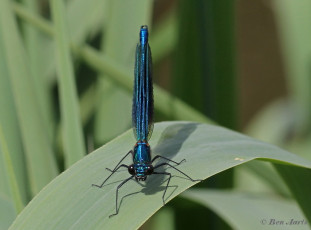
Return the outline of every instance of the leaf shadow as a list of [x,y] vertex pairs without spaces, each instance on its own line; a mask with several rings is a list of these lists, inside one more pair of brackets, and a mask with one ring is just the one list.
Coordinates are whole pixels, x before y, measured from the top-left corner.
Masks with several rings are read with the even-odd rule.
[[[163,156],[171,160],[180,150],[183,144],[190,135],[190,134],[194,132],[198,125],[198,123],[188,123],[186,124],[176,124],[168,126],[162,133],[160,138],[157,144],[153,150],[154,156],[159,155]],[[168,179],[166,175],[158,174],[156,175],[152,175],[143,183],[139,181],[135,181],[142,187],[141,192],[147,195],[152,195],[160,191],[164,191],[166,187],[166,183]],[[118,203],[117,210],[119,211],[122,205],[124,199],[131,196],[136,194],[140,192],[133,192],[126,195],[122,196],[119,205]],[[177,185],[169,185],[168,188],[175,188],[167,192],[165,199],[166,200],[175,192],[178,187]],[[155,165],[165,162],[166,160],[160,159]],[[160,172],[166,172],[167,167],[156,171]],[[171,182],[174,177],[179,177],[181,176],[175,175],[171,176]],[[108,184],[114,184],[121,181],[115,181]],[[187,179],[188,178],[181,177],[181,178]],[[184,159],[180,159],[180,161]]]
[[[163,156],[170,159],[177,155],[181,148],[183,144],[196,129],[199,123],[188,123],[186,124],[174,124],[167,127],[165,129],[162,133],[157,144],[152,152],[154,156],[159,155]],[[151,178],[148,178],[145,183],[145,188],[141,191],[147,195],[151,195],[156,193],[165,189],[166,185],[163,185],[167,176],[160,174],[152,175]],[[158,172],[166,172],[167,167],[155,170]],[[155,165],[155,166],[166,161],[164,159],[160,159]],[[177,161],[181,161],[184,159],[180,159]],[[172,176],[171,183],[173,178],[175,176]],[[174,191],[177,189],[175,187]],[[168,186],[171,187],[173,186]]]

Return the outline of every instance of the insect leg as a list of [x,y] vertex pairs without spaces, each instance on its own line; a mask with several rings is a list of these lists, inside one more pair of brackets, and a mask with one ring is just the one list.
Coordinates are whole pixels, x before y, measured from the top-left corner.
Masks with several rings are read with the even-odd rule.
[[130,150],[119,162],[115,167],[113,170],[112,170],[108,168],[106,168],[107,170],[111,172],[115,171],[115,170],[122,161],[131,153],[133,154],[133,150]]
[[118,214],[119,211],[118,206],[118,192],[121,187],[127,182],[133,178],[135,176],[130,176],[130,177],[126,179],[120,184],[118,186],[116,190],[116,213],[110,215],[109,218],[113,216]]
[[120,164],[129,154],[133,152],[131,149],[119,162],[115,167],[113,170],[110,170],[111,174],[107,177],[101,185],[92,184],[92,186],[93,186],[97,187],[102,188],[102,187],[105,183],[119,168],[124,167],[128,168],[128,166],[123,164],[121,166]]
[[162,196],[163,205],[165,205],[165,200],[164,200],[166,192],[170,182],[171,177],[172,177],[171,173],[165,172],[153,172],[153,174],[156,174],[169,175],[169,178],[165,188],[165,190]]
[[184,159],[181,161],[179,163],[168,158],[164,157],[160,155],[156,155],[152,160],[151,163],[153,163],[156,159],[161,158],[166,160],[170,162],[172,162],[178,165],[181,164],[181,163],[186,161],[186,159]]
[[193,179],[185,173],[175,167],[168,163],[162,163],[160,164],[155,166],[154,169],[161,167],[166,165],[174,169],[179,172],[185,176],[193,182],[197,181],[201,181],[203,180],[195,179],[197,180]]
[[93,184],[91,185],[99,188],[102,188],[106,181],[118,170],[119,170],[119,168],[123,167],[128,168],[128,165],[122,164],[120,165],[112,171],[111,172],[111,173],[104,181],[101,185]]

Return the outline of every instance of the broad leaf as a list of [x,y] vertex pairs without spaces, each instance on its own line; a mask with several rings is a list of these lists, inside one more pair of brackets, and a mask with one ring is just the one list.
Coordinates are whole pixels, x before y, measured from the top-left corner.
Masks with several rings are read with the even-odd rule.
[[[108,217],[115,212],[115,194],[117,185],[130,176],[126,170],[115,173],[102,189],[90,186],[94,183],[100,184],[109,174],[105,167],[113,168],[132,147],[135,141],[131,130],[122,135],[82,159],[56,178],[36,196],[18,217],[10,229],[136,229],[160,208],[162,207],[162,196],[166,183],[166,177],[159,175],[153,175],[148,178],[145,183],[128,182],[120,190],[120,211],[118,216]],[[224,128],[212,125],[184,122],[165,122],[156,124],[150,144],[153,148],[153,155],[161,155],[176,161],[187,160],[177,167],[195,179],[204,179],[230,168],[255,159],[262,159],[285,164],[287,168],[293,165],[309,168],[304,170],[310,172],[311,162],[297,156],[272,145],[261,142]],[[166,197],[166,203],[189,187],[195,184],[173,169],[167,169],[167,172],[171,172],[174,176],[171,181]],[[123,164],[130,164],[132,159],[125,159]],[[308,188],[301,186],[309,195]]]
[[[182,196],[197,202],[207,207],[215,212],[220,216],[234,229],[258,229],[262,230],[271,228],[281,230],[288,228],[289,229],[310,229],[305,218],[296,203],[291,200],[283,199],[279,197],[271,197],[264,195],[230,191],[196,189],[192,189],[182,194]],[[208,229],[208,222],[206,226]]]
[[2,0],[0,3],[0,35],[2,36],[4,55],[6,61],[11,84],[14,101],[23,144],[25,151],[27,162],[28,175],[30,182],[32,194],[35,194],[40,191],[43,187],[55,177],[58,172],[52,146],[51,145],[46,127],[38,105],[39,105],[37,95],[36,95],[29,65],[23,42],[22,42],[17,22],[15,17],[12,11],[10,1],[6,0]]
[[86,151],[85,148],[82,128],[79,110],[77,90],[76,86],[72,59],[69,44],[69,36],[67,32],[67,23],[65,19],[65,8],[62,0],[51,1],[52,14],[55,27],[56,56],[58,61],[57,66],[58,83],[60,94],[61,114],[61,118],[63,126],[63,132],[65,163],[67,167],[83,157]]
[[1,196],[0,197],[0,230],[7,230],[8,228],[14,220],[15,216],[16,218],[16,213],[13,206],[12,202],[8,201],[8,200]]

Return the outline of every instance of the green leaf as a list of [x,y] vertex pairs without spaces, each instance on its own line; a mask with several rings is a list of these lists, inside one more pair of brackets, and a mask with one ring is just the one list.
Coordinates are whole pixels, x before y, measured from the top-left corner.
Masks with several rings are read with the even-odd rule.
[[[48,48],[51,47],[47,43],[52,43],[51,39],[43,34],[43,33],[34,26],[25,21],[22,21],[23,38],[28,57],[31,74],[33,85],[38,102],[39,109],[41,114],[51,142],[54,141],[54,131],[55,125],[54,114],[52,111],[52,97],[51,90],[52,86],[46,77],[45,68],[46,64],[51,62],[54,57]],[[37,4],[37,0],[22,0],[21,2],[35,15],[39,13],[39,5]]]
[[[59,176],[43,189],[22,212],[13,224],[10,229],[129,229],[136,229],[160,208],[162,207],[162,196],[166,183],[166,178],[159,175],[152,175],[143,183],[139,184],[134,181],[130,181],[121,188],[119,195],[121,202],[119,214],[111,218],[107,217],[115,212],[115,194],[117,185],[130,176],[126,170],[115,173],[102,189],[90,186],[94,183],[101,184],[109,174],[105,167],[113,168],[132,147],[135,141],[130,130],[82,159]],[[187,160],[177,167],[195,179],[204,179],[230,168],[255,159],[260,159],[285,164],[288,168],[292,165],[308,168],[302,170],[311,171],[311,162],[290,153],[275,146],[258,141],[238,133],[217,126],[185,122],[164,122],[156,124],[150,144],[153,148],[153,156],[161,155],[176,161]],[[166,198],[166,202],[194,184],[173,169],[166,169],[173,174]],[[310,194],[303,184],[299,184],[301,189],[305,189],[306,194]],[[126,159],[123,164],[130,164],[132,159]]]
[[157,23],[152,32],[150,35],[150,45],[152,48],[152,59],[154,63],[155,64],[161,60],[169,54],[175,49],[177,41],[177,23],[176,14],[175,12],[171,12],[166,18]]
[[[0,115],[0,121],[9,151],[17,181],[21,189],[21,195],[24,203],[27,203],[28,189],[27,185],[28,181],[27,178],[25,162],[25,158],[23,153],[21,137],[19,127],[15,105],[7,66],[6,59],[4,52],[4,45],[3,40],[0,34],[0,106],[1,110]],[[0,194],[10,198],[10,196],[8,177],[5,170],[5,163],[0,156]],[[0,149],[0,155],[3,154]]]
[[311,91],[310,63],[311,47],[310,39],[311,35],[310,27],[311,15],[310,13],[311,9],[311,2],[308,0],[293,1],[289,0],[278,0],[270,2],[274,8],[276,17],[276,22],[278,25],[279,36],[285,62],[284,66],[287,74],[288,86],[289,93],[295,105],[294,113],[296,117],[295,121],[299,132],[304,132],[310,130],[311,124],[310,115],[311,117],[311,107],[310,103]]
[[289,132],[292,132],[293,122],[295,119],[295,109],[294,105],[287,100],[283,99],[279,99],[274,101],[266,106],[257,113],[248,125],[245,130],[246,134],[258,139],[264,141],[277,145],[284,145],[284,141],[288,138],[289,134],[290,136]]
[[12,11],[10,2],[7,0],[2,0],[0,3],[0,36],[2,36],[4,47],[4,51],[12,88],[16,108],[21,132],[22,140],[26,154],[28,173],[29,178],[31,182],[31,189],[34,195],[35,194],[42,189],[41,188],[57,175],[57,168],[51,145],[46,130],[45,124],[41,115],[38,104],[38,99],[36,96],[26,53],[21,38],[15,18]]
[[68,2],[66,9],[66,17],[68,21],[70,33],[72,40],[81,45],[86,39],[90,37],[90,34],[93,35],[97,32],[100,31],[104,24],[106,24],[109,13],[110,15],[109,8],[107,7],[109,0],[87,0],[89,1],[81,0],[72,0]]
[[174,211],[173,209],[168,207],[164,207],[155,214],[145,225],[147,230],[163,230],[161,229],[170,230],[175,230],[174,215]]
[[[284,229],[310,229],[307,223],[307,221],[303,214],[295,202],[287,199],[283,199],[279,197],[268,197],[267,195],[247,193],[232,191],[216,190],[196,189],[192,189],[183,193],[182,196],[205,206],[213,211],[223,218],[233,229],[277,229],[283,230]],[[297,221],[304,221],[299,224],[295,224],[290,220]],[[280,222],[276,225],[276,221],[283,221],[283,224]],[[208,223],[206,223],[206,228],[208,228]]]
[[174,70],[174,76],[172,85],[174,94],[186,102],[218,123],[225,126],[233,129],[237,127],[237,103],[235,47],[235,1],[229,0],[220,1],[216,0],[202,1],[196,1],[180,0],[178,10],[178,30]]
[[[68,21],[70,33],[70,40],[72,40],[79,45],[92,35],[96,33],[102,26],[102,24],[106,21],[107,13],[102,11],[107,11],[106,4],[107,0],[73,0],[68,2],[66,9],[66,17]],[[53,80],[56,64],[53,49],[54,49],[54,45],[52,41],[48,40],[44,46],[39,46],[46,54],[45,60],[48,60],[47,62],[42,62],[43,60],[39,60],[42,64],[41,70],[42,68],[44,71],[44,76],[48,76],[52,80]],[[36,13],[31,13],[23,7],[23,5],[17,2],[12,2],[12,6],[16,12],[26,18],[32,22],[36,24],[45,32],[52,34],[52,28],[48,28],[45,23],[39,22],[35,19],[39,15]]]
[[280,174],[291,191],[292,194],[299,204],[301,208],[304,212],[306,217],[308,218],[309,222],[311,222],[311,205],[310,207],[311,199],[310,195],[311,191],[311,172],[310,170],[306,170],[303,168],[290,168],[286,167],[283,165],[275,165],[275,167]]
[[5,167],[6,173],[5,173],[8,177],[8,182],[10,189],[12,200],[13,201],[16,213],[20,213],[24,206],[21,195],[20,191],[15,174],[13,166],[12,161],[8,148],[2,129],[2,126],[0,122],[0,150],[3,160]]
[[58,83],[60,90],[61,117],[63,128],[63,138],[65,157],[65,165],[68,167],[83,157],[86,152],[84,143],[78,100],[77,89],[76,89],[73,65],[70,52],[69,41],[67,31],[67,27],[65,19],[63,0],[53,0],[51,2],[52,13],[55,26],[56,53],[58,68],[57,67]]
[[16,215],[13,204],[9,201],[5,199],[0,195],[0,230],[7,230],[11,224],[12,224],[16,216]]
[[284,197],[289,197],[290,193],[284,182],[276,170],[271,163],[267,162],[259,161],[253,161],[245,164],[240,167],[236,168],[235,173],[235,177],[234,182],[235,180],[237,186],[236,188],[240,190],[247,191],[253,191],[268,193],[274,193],[280,195]]

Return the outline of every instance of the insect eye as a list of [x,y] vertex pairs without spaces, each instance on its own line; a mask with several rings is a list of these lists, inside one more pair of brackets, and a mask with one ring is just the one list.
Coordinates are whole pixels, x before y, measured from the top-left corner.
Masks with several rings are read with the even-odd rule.
[[135,175],[135,170],[133,165],[131,165],[128,167],[128,171],[131,175]]
[[148,166],[146,172],[147,175],[151,175],[153,172],[153,166],[151,165],[152,166]]

